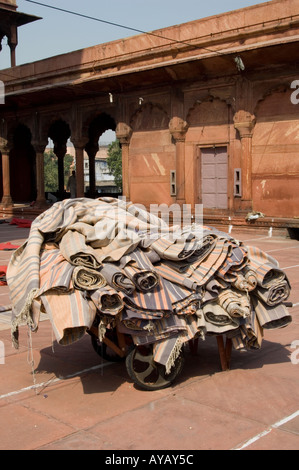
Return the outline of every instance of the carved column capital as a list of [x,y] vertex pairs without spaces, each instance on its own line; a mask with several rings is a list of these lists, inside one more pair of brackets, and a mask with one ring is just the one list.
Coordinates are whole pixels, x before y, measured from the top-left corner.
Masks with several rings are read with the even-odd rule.
[[9,153],[12,147],[12,144],[6,139],[2,137],[0,137],[0,149],[1,153],[5,153],[5,154]]
[[243,111],[245,110],[241,110],[237,112],[236,112],[234,116],[234,127],[238,130],[241,140],[245,137],[251,138],[253,134],[254,126],[255,128],[256,119],[254,115],[249,112]]
[[99,146],[98,142],[88,142],[85,147],[84,149],[88,155],[89,158],[95,158],[96,155],[99,150]]
[[32,141],[31,143],[36,153],[44,153],[45,150],[47,146],[47,144],[45,141],[44,143],[36,141]]
[[186,133],[188,129],[188,123],[181,118],[177,117],[173,117],[170,121],[169,125],[169,129],[172,136],[176,142],[179,141],[184,141],[185,139]]
[[121,144],[129,144],[132,134],[132,128],[127,124],[123,122],[119,122],[117,125],[116,130],[116,136],[118,140],[119,140]]
[[76,150],[77,149],[84,149],[87,143],[87,140],[83,138],[79,137],[71,137],[70,139],[73,144]]

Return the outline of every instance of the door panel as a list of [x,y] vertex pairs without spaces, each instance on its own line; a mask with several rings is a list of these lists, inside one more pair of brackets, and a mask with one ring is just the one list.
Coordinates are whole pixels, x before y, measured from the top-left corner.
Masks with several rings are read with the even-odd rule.
[[201,149],[201,173],[202,203],[205,209],[206,208],[227,209],[228,205],[227,196],[228,161],[227,151],[226,147],[218,147],[214,148],[205,148]]

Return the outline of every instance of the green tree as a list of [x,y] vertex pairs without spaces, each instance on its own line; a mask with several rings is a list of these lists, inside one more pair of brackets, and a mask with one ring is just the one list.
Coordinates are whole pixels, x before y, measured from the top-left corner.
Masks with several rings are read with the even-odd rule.
[[122,152],[119,141],[117,138],[116,140],[109,145],[108,150],[108,155],[107,162],[109,170],[109,172],[113,175],[115,182],[115,183],[120,190],[122,190]]
[[58,190],[58,165],[57,158],[52,150],[51,150],[44,153],[44,169],[45,191],[48,192],[54,192]]
[[[58,189],[58,160],[56,156],[52,150],[51,150],[44,153],[44,168],[45,190],[47,192],[56,192]],[[73,162],[73,157],[67,153],[64,158],[64,176],[65,186],[66,186],[70,173],[70,167]]]
[[72,155],[68,154],[66,154],[64,158],[64,181],[65,187],[66,187],[70,174],[70,168],[73,163],[74,160]]

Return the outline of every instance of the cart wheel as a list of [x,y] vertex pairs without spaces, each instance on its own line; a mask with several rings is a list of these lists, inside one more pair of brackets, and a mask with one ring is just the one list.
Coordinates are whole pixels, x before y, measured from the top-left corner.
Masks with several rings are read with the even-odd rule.
[[169,374],[166,374],[164,366],[153,361],[153,349],[152,344],[148,346],[136,347],[126,356],[126,365],[127,371],[132,380],[141,388],[148,391],[153,390],[157,390],[165,388],[171,385],[172,383],[182,371],[184,363],[184,357],[182,352],[176,360]]
[[[100,342],[98,338],[92,335],[91,338],[92,345],[96,353],[104,359],[110,362],[121,362],[125,360],[125,357],[120,356],[108,346],[103,342]],[[113,329],[111,333],[112,334],[107,335],[112,341],[117,342],[117,337]]]

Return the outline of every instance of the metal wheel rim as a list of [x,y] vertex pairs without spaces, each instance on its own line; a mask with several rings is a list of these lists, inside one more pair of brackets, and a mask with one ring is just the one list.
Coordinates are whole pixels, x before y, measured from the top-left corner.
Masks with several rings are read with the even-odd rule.
[[126,363],[128,372],[133,381],[142,388],[149,390],[156,390],[168,387],[181,371],[183,366],[184,361],[182,355],[178,358],[174,366],[168,375],[165,372],[165,367],[161,364],[156,363],[153,359],[153,353],[152,346],[149,346],[140,348],[136,347],[127,357]]

